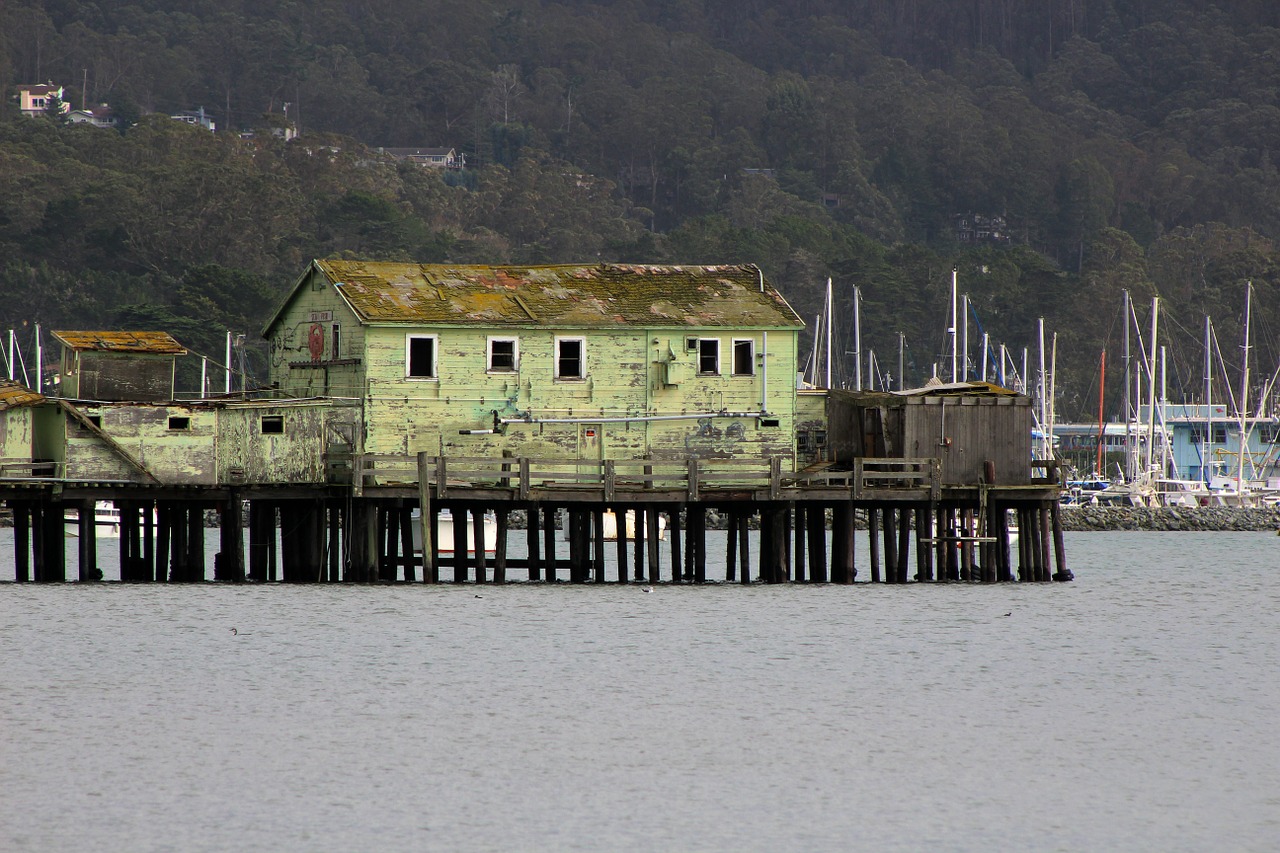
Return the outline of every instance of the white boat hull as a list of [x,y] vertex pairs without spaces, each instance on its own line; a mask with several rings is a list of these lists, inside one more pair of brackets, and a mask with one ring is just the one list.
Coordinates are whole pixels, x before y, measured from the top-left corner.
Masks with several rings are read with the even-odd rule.
[[[444,511],[437,514],[436,537],[436,550],[439,555],[450,555],[455,553],[454,519],[450,512]],[[496,514],[486,512],[483,517],[481,540],[485,554],[495,554],[497,547],[497,523]],[[419,510],[412,513],[411,531],[414,552],[420,554],[422,550],[422,534]],[[476,553],[476,545],[475,526],[469,516],[466,528],[465,546],[468,554]]]

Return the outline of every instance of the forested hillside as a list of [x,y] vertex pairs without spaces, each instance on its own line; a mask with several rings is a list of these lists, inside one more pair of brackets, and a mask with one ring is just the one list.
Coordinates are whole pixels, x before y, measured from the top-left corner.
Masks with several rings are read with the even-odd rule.
[[[1200,393],[1203,315],[1212,314],[1226,358],[1237,363],[1246,279],[1254,281],[1256,342],[1264,380],[1276,366],[1280,271],[1280,5],[1263,0],[579,0],[364,0],[360,3],[215,0],[10,0],[0,7],[0,86],[56,81],[72,106],[108,103],[127,124],[119,132],[21,116],[9,96],[0,117],[0,327],[163,327],[197,350],[217,355],[226,328],[254,335],[310,257],[339,256],[470,263],[613,261],[759,264],[807,319],[816,315],[828,276],[834,280],[843,335],[854,285],[863,291],[864,342],[896,374],[899,332],[906,338],[911,381],[924,379],[942,351],[952,266],[985,331],[1017,352],[1034,344],[1038,316],[1058,335],[1060,410],[1077,417],[1095,408],[1098,351],[1118,360],[1121,292],[1130,290],[1143,317],[1158,293],[1170,351],[1170,397]],[[468,168],[458,173],[398,163],[378,147],[445,146],[466,153]],[[961,243],[957,216],[1001,216],[1006,240]],[[218,133],[172,121],[167,114],[201,107],[215,118]],[[268,131],[292,123],[301,134],[287,143]]]

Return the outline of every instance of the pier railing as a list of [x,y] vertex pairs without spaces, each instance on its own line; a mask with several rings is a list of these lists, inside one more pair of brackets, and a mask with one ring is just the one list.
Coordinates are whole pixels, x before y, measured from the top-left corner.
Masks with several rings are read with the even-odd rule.
[[751,490],[775,500],[799,490],[826,490],[848,492],[855,498],[906,491],[924,492],[935,501],[940,496],[940,460],[929,458],[871,458],[855,460],[852,470],[834,468],[827,462],[796,472],[784,472],[783,466],[791,461],[780,457],[757,459],[682,459],[576,460],[517,457],[413,456],[401,454],[364,454],[356,460],[355,490],[359,494],[369,487],[418,487],[420,463],[428,473],[428,484],[437,499],[449,498],[450,490],[494,489],[508,491],[521,500],[529,500],[532,491],[588,491],[610,501],[620,494],[642,495],[646,492],[682,493],[687,500],[696,500],[717,493]]

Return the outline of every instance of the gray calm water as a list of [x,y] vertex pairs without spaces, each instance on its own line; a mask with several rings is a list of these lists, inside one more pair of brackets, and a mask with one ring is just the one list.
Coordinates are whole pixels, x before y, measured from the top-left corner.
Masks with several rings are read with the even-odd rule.
[[[248,586],[0,585],[0,849],[7,851],[697,850],[706,851],[919,850],[1276,850],[1280,841],[1280,538],[1266,534],[1068,534],[1074,584],[773,587],[504,586]],[[12,535],[0,530],[0,577],[12,578]]]

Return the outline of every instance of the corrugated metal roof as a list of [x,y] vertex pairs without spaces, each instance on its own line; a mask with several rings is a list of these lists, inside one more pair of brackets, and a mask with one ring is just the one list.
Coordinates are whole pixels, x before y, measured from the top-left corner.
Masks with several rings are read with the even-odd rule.
[[34,405],[44,401],[44,396],[26,387],[19,382],[8,380],[0,380],[0,411],[12,408]]
[[500,325],[548,325],[560,327],[653,326],[798,328],[804,325],[787,302],[754,266],[663,266],[608,264],[521,267],[437,265],[330,260],[316,262],[316,267],[333,283],[360,318],[368,322]]
[[54,331],[53,336],[73,350],[90,350],[125,353],[137,353],[167,355],[185,355],[188,351],[166,332],[128,331],[113,332],[99,331]]

